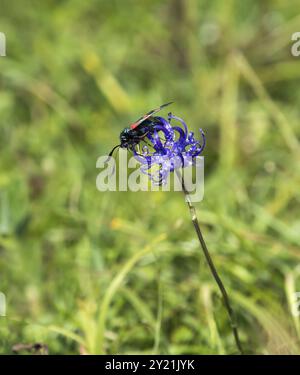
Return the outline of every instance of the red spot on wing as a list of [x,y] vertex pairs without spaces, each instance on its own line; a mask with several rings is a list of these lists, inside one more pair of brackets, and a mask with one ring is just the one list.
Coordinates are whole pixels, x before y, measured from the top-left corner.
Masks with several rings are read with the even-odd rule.
[[134,123],[130,125],[131,130],[132,129],[135,129],[139,124],[140,123]]
[[130,128],[133,129],[135,129],[137,127],[151,115],[147,114],[145,115],[135,122],[136,123],[131,124]]

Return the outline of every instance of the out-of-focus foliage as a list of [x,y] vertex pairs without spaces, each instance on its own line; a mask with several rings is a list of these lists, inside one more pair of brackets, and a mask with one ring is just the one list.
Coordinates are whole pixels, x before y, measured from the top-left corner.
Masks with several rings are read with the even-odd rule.
[[198,245],[184,201],[179,193],[147,192],[116,192],[100,193],[96,188],[96,159],[116,145],[121,129],[148,110],[170,100],[176,100],[171,111],[184,119],[193,130],[203,127],[207,137],[205,156],[205,198],[197,207],[206,241],[230,295],[246,351],[253,353],[299,353],[300,324],[291,312],[293,292],[300,291],[299,142],[300,59],[290,54],[292,32],[299,31],[299,0],[240,1],[156,0],[27,1],[23,3],[1,0],[0,29],[7,37],[7,56],[0,59],[0,289],[7,297],[7,317],[0,317],[0,353],[11,353],[14,344],[41,342],[48,345],[50,353],[162,353],[178,354],[232,353],[236,351],[225,310]]

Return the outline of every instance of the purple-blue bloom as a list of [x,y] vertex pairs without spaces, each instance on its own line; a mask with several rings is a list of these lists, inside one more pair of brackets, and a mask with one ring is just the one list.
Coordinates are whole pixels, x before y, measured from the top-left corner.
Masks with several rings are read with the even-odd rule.
[[[186,123],[180,118],[169,113],[168,117],[168,121],[162,117],[155,117],[155,123],[152,127],[150,132],[144,138],[145,144],[141,149],[133,148],[133,152],[136,159],[142,164],[140,168],[143,173],[148,175],[154,184],[161,185],[166,183],[168,175],[176,169],[193,165],[196,157],[200,155],[205,147],[206,140],[202,128],[200,131],[202,138],[202,143],[194,137],[194,133],[188,130]],[[172,119],[180,123],[182,126],[171,126]]]

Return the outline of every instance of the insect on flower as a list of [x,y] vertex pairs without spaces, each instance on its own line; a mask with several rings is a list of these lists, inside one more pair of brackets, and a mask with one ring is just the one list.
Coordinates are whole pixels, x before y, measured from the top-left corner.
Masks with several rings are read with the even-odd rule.
[[[120,135],[120,139],[121,143],[113,148],[109,155],[111,156],[116,148],[125,148],[132,152],[134,156],[141,164],[140,171],[149,177],[154,184],[161,185],[166,183],[168,175],[176,169],[187,167],[195,164],[196,157],[202,152],[205,146],[205,137],[203,131],[199,129],[202,136],[202,143],[194,137],[194,133],[189,131],[186,124],[181,118],[174,116],[170,113],[168,115],[168,120],[158,116],[152,116],[163,108],[173,103],[169,102],[149,112],[134,123],[130,127],[123,130]],[[171,126],[171,119],[179,122],[181,126]]]
[[152,116],[161,110],[165,107],[173,103],[174,102],[169,102],[164,104],[157,108],[150,111],[146,114],[130,125],[130,127],[126,127],[120,134],[120,144],[114,147],[109,154],[109,156],[112,156],[114,151],[120,147],[125,148],[129,150],[134,151],[135,147],[143,140],[144,140],[146,136],[152,134],[155,130],[154,125],[158,123],[157,118],[158,117]]

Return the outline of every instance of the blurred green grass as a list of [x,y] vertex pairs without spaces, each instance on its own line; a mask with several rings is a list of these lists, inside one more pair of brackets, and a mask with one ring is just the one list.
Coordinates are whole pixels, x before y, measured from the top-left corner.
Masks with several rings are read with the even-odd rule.
[[300,353],[300,321],[291,314],[292,293],[299,290],[300,227],[299,212],[299,105],[300,61],[290,55],[291,34],[299,30],[299,0],[239,1],[156,0],[136,1],[28,1],[25,7],[1,0],[0,29],[7,37],[7,57],[0,59],[0,288],[7,298],[7,317],[0,317],[0,353],[10,353],[16,343],[43,342],[49,346],[50,353],[133,353],[190,354],[235,353],[235,348],[227,318],[218,292],[199,249],[185,205],[180,194],[141,192],[100,193],[96,189],[96,159],[114,146],[122,128],[148,110],[169,100],[176,100],[171,111],[184,119],[193,130],[203,127],[207,137],[205,156],[205,199],[197,206],[206,241],[230,295],[238,320],[243,344],[249,353],[282,354]]

